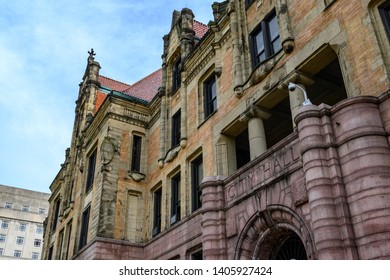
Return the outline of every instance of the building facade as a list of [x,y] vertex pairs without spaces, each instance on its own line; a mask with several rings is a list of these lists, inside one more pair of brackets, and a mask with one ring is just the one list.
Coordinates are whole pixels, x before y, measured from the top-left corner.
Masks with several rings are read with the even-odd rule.
[[0,185],[0,259],[41,259],[42,255],[44,225],[44,221],[48,214],[49,204],[48,200],[51,194],[12,187]]
[[91,50],[77,99],[72,140],[61,169],[51,185],[50,207],[43,252],[45,259],[390,259],[390,56],[390,1],[368,1],[231,0],[212,4],[214,18],[207,26],[195,20],[191,9],[173,12],[171,30],[163,37],[162,68],[131,86],[99,75],[100,66]]

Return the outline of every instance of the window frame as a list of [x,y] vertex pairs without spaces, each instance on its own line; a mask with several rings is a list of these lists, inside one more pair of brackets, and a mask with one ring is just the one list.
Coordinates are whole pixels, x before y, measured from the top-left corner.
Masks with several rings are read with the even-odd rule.
[[162,189],[161,187],[159,188],[153,192],[153,220],[152,235],[153,237],[160,233],[161,231],[162,211]]
[[390,1],[385,1],[385,2],[381,4],[378,8],[379,13],[382,20],[383,26],[389,40],[390,40]]
[[3,220],[2,220],[0,229],[1,229],[5,230],[9,228],[9,221]]
[[[249,35],[250,51],[252,60],[252,64],[253,68],[254,68],[266,61],[270,58],[277,53],[282,50],[280,39],[279,22],[275,10],[272,10],[254,29]],[[272,40],[272,35],[270,31],[270,24],[274,18],[277,24],[277,36]],[[263,42],[264,51],[260,53],[258,48],[257,41],[257,37],[261,34]],[[278,49],[274,49],[273,42],[279,41]],[[262,60],[260,57],[263,52],[265,57]]]
[[0,234],[0,243],[5,243],[7,238],[8,237],[4,234]]
[[141,170],[141,162],[142,146],[142,142],[143,140],[141,136],[133,134],[132,151],[131,170],[131,171],[138,172],[142,171]]
[[14,250],[14,257],[19,258],[21,258],[22,254],[22,251],[20,250]]
[[90,154],[88,158],[88,167],[86,185],[86,193],[88,193],[92,188],[94,183],[96,167],[97,153],[97,148],[94,148],[94,149]]
[[173,64],[172,65],[172,93],[174,93],[181,85],[181,73],[180,68],[181,60],[181,56],[179,55],[175,60]]
[[171,141],[171,146],[172,148],[177,146],[180,145],[181,133],[181,110],[179,109],[172,117],[172,125],[171,123],[172,128]]
[[172,225],[180,221],[181,219],[181,174],[179,171],[178,173],[171,177],[171,205],[170,220],[170,224]]
[[217,111],[217,80],[214,74],[214,72],[210,77],[205,80],[203,84],[203,97],[204,115],[204,119],[206,119],[210,116],[215,112]]
[[42,241],[42,239],[34,239],[34,247],[39,247],[37,248],[41,247]]
[[80,249],[81,249],[87,244],[88,236],[89,225],[90,215],[90,210],[91,206],[89,205],[83,212],[82,216],[82,220],[80,233],[79,248]]
[[23,245],[24,243],[24,237],[18,236],[16,238],[15,244],[18,245]]
[[38,208],[38,213],[41,214],[46,214],[46,209],[44,208]]
[[[202,204],[200,199],[201,195],[200,185],[203,178],[204,178],[203,169],[203,155],[201,154],[192,161],[191,162],[191,202],[192,206],[191,207],[193,212],[201,208]],[[199,166],[201,165],[202,174],[199,173]],[[199,180],[200,178],[199,174],[200,175],[201,175],[202,180]]]
[[18,227],[18,231],[23,232],[25,232],[27,228],[27,223],[20,223]]
[[[39,260],[39,253],[37,252],[32,252],[32,254],[31,259],[34,260]],[[37,257],[34,257],[35,256]]]
[[12,209],[12,203],[9,202],[5,202],[4,207],[6,209]]
[[61,200],[58,196],[57,199],[55,201],[54,208],[55,206],[53,219],[52,230],[54,232],[56,230],[59,216],[60,212],[61,204]]
[[29,206],[28,205],[24,205],[21,207],[21,211],[24,212],[29,212]]
[[44,228],[43,226],[39,225],[37,225],[36,229],[35,233],[36,231],[36,234],[43,234]]

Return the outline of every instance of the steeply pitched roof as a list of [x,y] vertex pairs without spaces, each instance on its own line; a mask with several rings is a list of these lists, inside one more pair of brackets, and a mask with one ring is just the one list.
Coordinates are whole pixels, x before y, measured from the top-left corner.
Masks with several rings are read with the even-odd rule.
[[120,82],[107,77],[103,76],[100,75],[98,79],[98,80],[101,85],[102,86],[108,88],[112,90],[119,91],[123,91],[128,88],[130,87],[130,85],[125,83]]
[[159,87],[161,87],[162,81],[162,70],[161,68],[147,76],[134,84],[130,86],[121,92],[124,94],[144,100],[148,102],[150,102],[155,96],[158,92]]
[[193,22],[193,28],[195,32],[195,37],[200,40],[206,33],[209,29],[209,27],[207,25],[195,20]]

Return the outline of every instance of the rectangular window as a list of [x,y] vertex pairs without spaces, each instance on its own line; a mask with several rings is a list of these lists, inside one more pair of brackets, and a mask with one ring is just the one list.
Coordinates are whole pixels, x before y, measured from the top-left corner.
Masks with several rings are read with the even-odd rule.
[[192,201],[192,211],[194,211],[200,208],[201,206],[201,196],[200,185],[203,179],[203,161],[202,156],[200,156],[191,162],[191,181]]
[[49,249],[47,258],[48,260],[52,260],[53,252],[53,247],[52,245]]
[[15,250],[14,253],[14,257],[19,258],[21,257],[21,253],[23,253],[19,250]]
[[44,208],[39,208],[38,213],[41,214],[46,214],[46,209]]
[[8,209],[12,209],[12,203],[6,202],[5,203],[4,207]]
[[28,212],[29,210],[29,206],[23,205],[25,206],[22,206],[21,210],[24,212]]
[[179,221],[180,221],[181,200],[180,191],[180,173],[178,173],[178,174],[171,178],[171,216],[170,223],[173,224]]
[[9,225],[9,221],[5,221],[3,220],[1,224],[1,229],[8,229]]
[[181,113],[179,109],[172,118],[172,147],[178,146],[180,144],[181,132]]
[[43,226],[38,225],[36,228],[36,234],[43,234]]
[[180,86],[181,84],[181,75],[180,70],[181,58],[179,54],[179,57],[178,57],[173,65],[172,70],[172,92],[176,91]]
[[88,164],[87,182],[86,187],[86,192],[87,192],[92,188],[94,181],[95,169],[96,163],[97,149],[95,149],[89,157]]
[[16,239],[16,245],[23,245],[24,241],[24,237],[22,237],[18,236]]
[[4,243],[6,240],[6,235],[2,234],[0,234],[0,243]]
[[267,59],[276,53],[281,49],[281,45],[278,24],[277,17],[275,11],[274,11],[266,17],[260,24],[250,35],[250,44],[252,56],[252,62],[254,68],[259,64]]
[[153,236],[154,236],[161,232],[161,228],[162,210],[161,212],[162,204],[162,189],[160,188],[154,192],[153,195]]
[[58,198],[55,203],[55,207],[54,214],[53,218],[52,231],[56,231],[55,230],[57,226],[58,219],[60,210],[61,200]]
[[40,247],[41,245],[41,239],[35,239],[34,242],[34,247]]
[[83,248],[87,243],[88,231],[89,225],[90,211],[90,207],[89,205],[83,213],[82,218],[81,231],[80,236],[79,249]]
[[5,249],[1,248],[0,249],[0,256],[4,255],[3,254],[3,250]]
[[72,220],[68,223],[67,230],[67,242],[66,247],[65,258],[63,259],[68,259],[70,245],[72,229]]
[[34,260],[38,260],[39,258],[39,253],[35,252],[32,252],[32,259]]
[[62,259],[62,253],[64,238],[64,229],[60,232],[59,236],[59,240],[57,252],[58,256],[57,254],[57,259],[60,260]]
[[27,231],[26,230],[27,224],[25,223],[20,223],[18,229],[18,231],[23,232]]
[[379,10],[384,26],[386,32],[389,39],[390,41],[390,1],[385,1],[380,7],[379,5]]
[[131,167],[131,171],[133,171],[140,172],[141,162],[141,149],[142,139],[140,136],[134,135],[133,137],[132,156]]
[[205,119],[217,110],[217,102],[216,85],[216,81],[215,76],[213,76],[204,82],[204,109]]

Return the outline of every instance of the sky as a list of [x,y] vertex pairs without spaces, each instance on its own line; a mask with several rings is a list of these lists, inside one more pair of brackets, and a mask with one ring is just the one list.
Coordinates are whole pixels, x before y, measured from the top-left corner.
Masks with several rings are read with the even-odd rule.
[[162,37],[170,31],[172,12],[186,7],[192,9],[195,19],[206,24],[213,19],[211,5],[215,0],[156,0],[152,1],[122,0],[0,0],[0,184],[15,187],[50,193],[50,186],[65,159],[65,150],[70,144],[74,118],[75,102],[78,95],[78,88],[85,70],[89,51],[92,47],[96,54],[95,59],[101,66],[100,74],[125,83],[132,84],[160,68],[163,45]]

